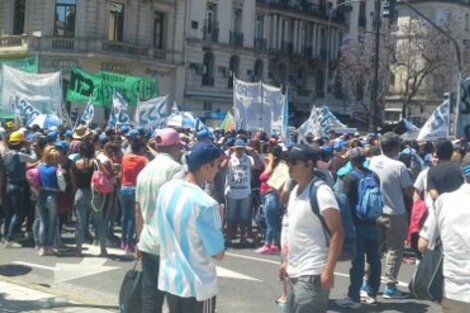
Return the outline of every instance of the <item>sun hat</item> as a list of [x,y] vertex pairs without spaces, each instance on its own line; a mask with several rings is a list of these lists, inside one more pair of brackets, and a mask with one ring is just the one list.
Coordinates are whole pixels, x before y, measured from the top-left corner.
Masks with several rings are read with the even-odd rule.
[[79,140],[84,138],[90,135],[91,133],[88,127],[84,126],[78,126],[72,136],[73,139]]

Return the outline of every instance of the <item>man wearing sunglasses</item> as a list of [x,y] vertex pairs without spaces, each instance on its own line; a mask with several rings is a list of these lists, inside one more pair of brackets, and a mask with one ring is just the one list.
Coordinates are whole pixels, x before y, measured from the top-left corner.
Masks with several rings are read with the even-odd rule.
[[[290,195],[285,218],[283,219],[282,244],[285,260],[282,264],[280,270],[281,279],[288,275],[288,313],[307,313],[326,312],[330,288],[334,287],[334,271],[337,259],[341,252],[344,235],[339,208],[332,189],[325,183],[319,183],[319,179],[314,176],[314,170],[321,155],[320,149],[305,145],[295,146],[289,151],[287,163],[290,175],[297,183]],[[311,201],[312,195],[317,202],[322,221],[311,207]],[[327,229],[329,240],[325,234],[324,224]],[[313,183],[318,188],[311,188]],[[315,191],[315,195],[310,194]]]

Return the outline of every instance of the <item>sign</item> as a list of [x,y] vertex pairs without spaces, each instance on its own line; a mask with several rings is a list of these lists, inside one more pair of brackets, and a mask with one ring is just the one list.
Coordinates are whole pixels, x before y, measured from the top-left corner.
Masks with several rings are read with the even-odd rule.
[[30,125],[31,121],[33,121],[37,116],[41,115],[41,112],[25,99],[20,99],[16,97],[14,101],[13,108],[14,106],[15,115],[19,121],[20,125]]
[[461,88],[461,99],[459,99],[460,102],[458,108],[456,126],[456,136],[459,137],[465,136],[466,140],[470,140],[470,77],[462,81]]
[[139,103],[136,110],[134,122],[135,120],[136,125],[143,126],[149,128],[157,128],[164,127],[165,125],[166,118],[170,115],[167,109],[168,101],[168,96],[163,96]]
[[61,81],[61,72],[42,74],[30,73],[15,69],[9,66],[3,65],[3,79],[2,112],[8,114],[14,114],[14,108],[8,104],[13,102],[11,100],[17,98],[25,100],[32,105],[43,114],[57,114],[61,108],[63,95]]
[[126,125],[128,126],[132,124],[132,122],[129,116],[127,111],[128,107],[128,104],[120,93],[114,90],[113,97],[113,107],[111,112],[109,121],[108,126],[109,128],[113,128],[122,126]]
[[136,106],[139,98],[142,101],[146,101],[158,96],[158,88],[156,80],[152,78],[142,78],[103,71],[96,73],[88,73],[75,67],[72,71],[70,82],[67,92],[67,100],[76,103],[87,103],[91,95],[94,106],[105,107],[110,107],[113,102],[113,91],[116,90],[122,95],[129,105]]
[[280,162],[275,168],[267,182],[267,184],[276,190],[280,190],[286,181],[290,178],[288,166],[284,162]]
[[431,141],[443,138],[448,138],[449,134],[450,105],[450,103],[447,99],[445,102],[438,107],[427,121],[423,126],[418,134],[417,141]]

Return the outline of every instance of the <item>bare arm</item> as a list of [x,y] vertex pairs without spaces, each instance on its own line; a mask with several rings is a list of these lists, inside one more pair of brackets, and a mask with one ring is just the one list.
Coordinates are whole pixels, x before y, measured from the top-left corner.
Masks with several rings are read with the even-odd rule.
[[439,194],[437,190],[436,189],[433,189],[429,190],[429,193],[431,197],[435,202],[439,196]]
[[142,213],[140,207],[140,205],[137,201],[135,204],[135,226],[136,238],[138,242],[140,240],[140,236],[143,228],[143,218]]
[[334,287],[334,271],[336,264],[338,258],[341,252],[343,244],[344,236],[344,232],[341,219],[340,212],[335,209],[327,209],[322,212],[326,224],[328,228],[331,235],[330,240],[326,265],[321,275],[321,281],[323,289],[330,289]]
[[222,261],[224,259],[225,253],[226,252],[222,252],[214,256],[212,256],[212,258],[218,261]]
[[418,241],[418,250],[422,253],[424,254],[427,250],[428,249],[429,241],[425,239],[422,237],[420,237]]

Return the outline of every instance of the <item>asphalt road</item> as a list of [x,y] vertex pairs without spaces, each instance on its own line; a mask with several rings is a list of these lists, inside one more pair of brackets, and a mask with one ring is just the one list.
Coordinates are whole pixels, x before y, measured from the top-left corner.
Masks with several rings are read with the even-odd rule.
[[[133,256],[127,256],[117,249],[110,249],[111,258],[105,259],[91,255],[98,252],[98,248],[92,247],[86,252],[90,255],[80,258],[65,255],[61,256],[39,257],[32,247],[28,247],[20,249],[0,249],[0,274],[33,286],[38,285],[52,289],[51,293],[57,292],[67,296],[69,300],[92,304],[110,310],[117,310],[119,288],[126,271],[132,268],[134,264]],[[280,311],[274,302],[281,292],[281,287],[277,277],[279,256],[257,256],[252,249],[228,249],[225,260],[218,263],[220,277],[219,282],[218,313],[244,312],[271,313]],[[436,304],[409,299],[405,300],[385,300],[379,295],[377,305],[364,306],[355,312],[441,312],[440,307]],[[349,282],[348,276],[349,268],[349,262],[340,262],[337,267],[336,284],[330,295],[331,300],[341,298],[346,294]],[[409,282],[414,269],[414,265],[403,265],[400,274],[399,280],[404,282],[403,287]],[[329,312],[350,312],[335,306],[330,300]],[[400,289],[407,290],[406,286]]]

